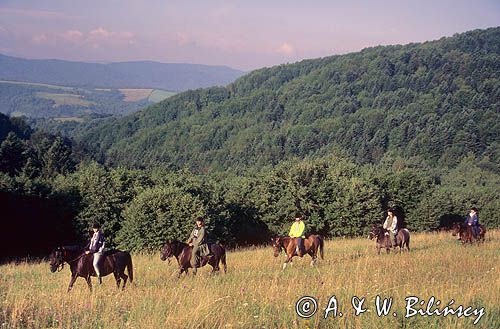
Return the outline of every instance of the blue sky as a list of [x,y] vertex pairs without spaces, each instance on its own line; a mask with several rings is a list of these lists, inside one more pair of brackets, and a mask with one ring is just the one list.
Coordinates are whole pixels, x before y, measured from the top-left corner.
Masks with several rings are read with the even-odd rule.
[[394,0],[382,1],[298,1],[292,0],[214,1],[122,0],[45,0],[30,1],[24,0],[6,1],[0,0],[0,53],[29,58],[53,58],[73,60],[108,62],[113,61],[145,60],[224,65],[246,70],[312,58],[357,51],[370,46],[426,41],[474,29],[500,26],[500,1],[425,0],[417,1]]

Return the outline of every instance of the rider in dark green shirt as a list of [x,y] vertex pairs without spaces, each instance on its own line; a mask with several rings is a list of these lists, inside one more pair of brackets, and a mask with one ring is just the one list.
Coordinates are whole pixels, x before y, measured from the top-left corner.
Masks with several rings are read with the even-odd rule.
[[193,273],[196,274],[198,266],[200,266],[201,258],[205,256],[209,255],[209,247],[208,249],[206,230],[204,224],[204,218],[199,216],[196,220],[196,225],[191,234],[188,241],[188,244],[193,247],[192,251],[191,260],[191,265],[193,269]]

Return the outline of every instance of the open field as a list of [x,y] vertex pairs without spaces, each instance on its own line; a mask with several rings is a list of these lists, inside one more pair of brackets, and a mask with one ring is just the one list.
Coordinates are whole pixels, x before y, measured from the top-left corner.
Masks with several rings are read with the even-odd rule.
[[168,91],[156,89],[118,89],[123,94],[125,102],[130,102],[139,101],[147,98],[149,102],[159,102],[163,100],[176,94],[175,92]]
[[52,106],[56,107],[66,105],[76,105],[86,107],[93,105],[95,105],[95,102],[85,100],[82,95],[72,94],[61,94],[41,92],[37,92],[36,95],[38,97],[54,101],[55,104]]
[[[103,284],[90,293],[83,279],[78,279],[72,292],[66,293],[69,276],[69,267],[52,275],[46,262],[34,264],[9,264],[0,266],[0,328],[7,328],[265,328],[500,328],[500,230],[488,232],[487,242],[480,246],[463,247],[447,233],[412,235],[411,253],[399,255],[376,255],[373,241],[362,239],[336,239],[326,242],[325,259],[313,268],[309,265],[309,258],[297,259],[291,267],[281,270],[282,257],[274,258],[270,247],[240,250],[228,253],[228,273],[210,277],[207,268],[203,268],[196,277],[175,278],[177,270],[176,264],[161,261],[158,255],[133,255],[136,286],[131,286],[123,292],[115,289],[113,277],[106,277]],[[453,299],[455,309],[459,305],[470,306],[474,309],[484,308],[485,313],[474,327],[473,322],[478,316],[415,316],[405,319],[406,297],[415,296],[427,302],[432,295],[441,301],[441,310]],[[304,295],[313,296],[318,300],[318,313],[308,320],[300,319],[295,312],[295,302]],[[386,298],[393,297],[394,303],[388,316],[377,317],[374,300],[377,295]],[[333,311],[325,321],[322,316],[333,294],[337,299],[342,317],[333,317]],[[351,302],[352,296],[367,297],[364,306],[368,311],[355,317]]]
[[154,90],[152,89],[117,89],[123,94],[124,98],[123,100],[126,102],[133,102],[148,98],[152,92]]
[[159,102],[163,100],[176,94],[176,92],[167,91],[163,90],[162,90],[157,89],[153,90],[148,99],[149,102],[153,102],[154,103]]

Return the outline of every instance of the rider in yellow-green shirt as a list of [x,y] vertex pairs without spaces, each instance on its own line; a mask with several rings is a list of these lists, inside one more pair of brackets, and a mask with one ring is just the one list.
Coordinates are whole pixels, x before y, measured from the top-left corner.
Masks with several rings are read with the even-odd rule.
[[289,234],[290,238],[296,238],[297,240],[297,253],[299,257],[302,257],[303,247],[303,239],[305,239],[305,225],[303,221],[302,220],[302,215],[298,213],[295,216],[295,220],[291,227]]

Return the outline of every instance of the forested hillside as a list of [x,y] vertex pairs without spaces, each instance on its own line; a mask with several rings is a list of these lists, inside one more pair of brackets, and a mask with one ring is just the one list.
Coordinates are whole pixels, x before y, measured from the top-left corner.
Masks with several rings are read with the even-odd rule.
[[454,166],[469,153],[498,163],[500,120],[500,27],[484,30],[477,30],[431,42],[401,46],[389,46],[369,48],[357,53],[299,62],[255,71],[227,86],[185,92],[135,114],[120,119],[106,120],[94,128],[85,127],[76,138],[86,142],[103,156],[102,160],[109,164],[133,167],[151,167],[161,163],[177,167],[187,166],[197,171],[232,169],[238,171],[248,167],[260,167],[296,157],[319,157],[339,151],[352,156],[360,163],[375,163],[392,156],[412,157],[433,165]]
[[232,246],[266,243],[271,235],[286,233],[296,211],[304,212],[308,233],[322,233],[326,238],[365,235],[372,224],[382,222],[388,207],[394,207],[400,220],[412,231],[427,231],[450,227],[453,222],[461,221],[470,207],[478,207],[480,222],[491,228],[500,226],[500,176],[498,152],[500,83],[500,28],[474,31],[428,43],[370,48],[358,53],[313,60],[256,71],[226,87],[187,91],[122,119],[104,119],[96,126],[82,124],[74,130],[76,141],[30,128],[22,119],[0,115],[0,205],[5,232],[15,232],[0,240],[0,257],[47,253],[58,244],[86,241],[91,222],[102,223],[109,245],[132,250],[157,250],[166,239],[186,239],[197,215],[205,215],[211,239]]

